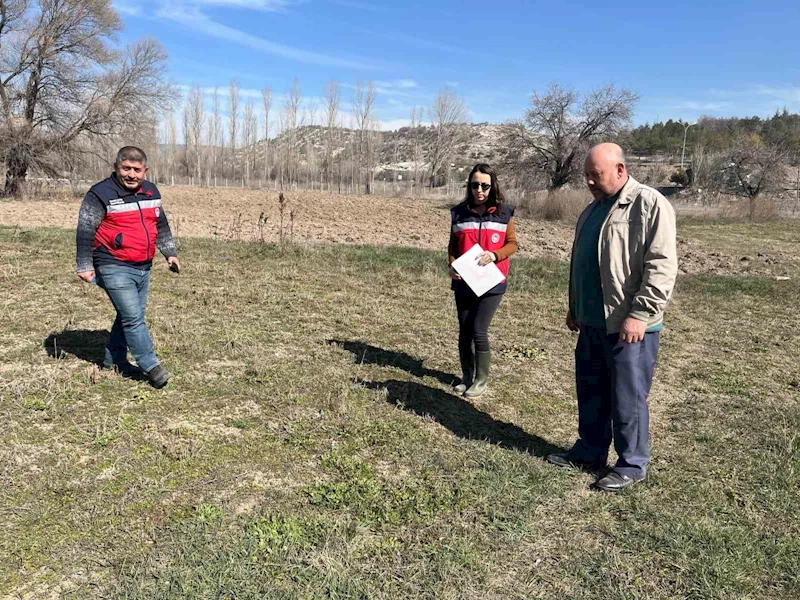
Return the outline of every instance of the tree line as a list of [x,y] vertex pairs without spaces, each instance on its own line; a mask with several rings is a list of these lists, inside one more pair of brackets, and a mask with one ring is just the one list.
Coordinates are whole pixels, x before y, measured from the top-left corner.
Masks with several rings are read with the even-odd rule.
[[[196,86],[190,89],[180,110],[181,118],[177,124],[172,109],[165,114],[163,130],[154,159],[155,177],[168,182],[176,178],[190,178],[196,185],[218,185],[221,180],[235,180],[249,186],[253,180],[276,183],[280,187],[314,183],[341,191],[346,186],[371,193],[381,157],[385,153],[375,106],[376,86],[373,81],[359,82],[346,94],[337,80],[327,81],[318,100],[304,99],[296,78],[292,87],[279,98],[268,85],[262,89],[260,111],[252,97],[242,104],[239,84],[233,80],[227,89],[203,90]],[[436,185],[440,173],[453,158],[456,149],[466,141],[467,107],[452,90],[442,89],[429,107],[414,107],[409,114],[408,141],[411,146],[411,178],[415,181],[426,180],[430,186]],[[206,110],[206,95],[211,95],[211,111]],[[393,160],[397,162],[399,148],[395,146]]]
[[745,118],[717,118],[705,116],[692,123],[670,120],[636,127],[631,130],[627,143],[632,153],[649,155],[656,154],[677,154],[682,151],[684,134],[686,131],[686,144],[689,149],[699,146],[710,152],[719,152],[731,147],[737,139],[743,136],[758,136],[764,143],[779,146],[791,154],[800,156],[800,114],[792,114],[785,108],[768,119],[763,119],[757,116]]
[[[342,191],[344,186],[371,194],[380,157],[387,152],[381,146],[374,82],[359,82],[345,95],[339,82],[328,81],[319,100],[304,100],[298,80],[279,97],[266,85],[257,98],[244,94],[235,80],[224,90],[193,87],[184,95],[165,78],[167,55],[153,39],[141,39],[120,50],[114,41],[123,24],[109,0],[0,0],[0,157],[5,165],[2,195],[23,197],[29,176],[72,179],[100,177],[110,169],[108,158],[121,143],[139,145],[152,157],[153,177],[164,182],[183,177],[198,185],[218,184],[220,179],[250,184],[255,180],[280,185],[317,184]],[[552,190],[581,181],[583,155],[589,146],[600,141],[617,141],[632,154],[675,153],[688,146],[692,171],[676,174],[684,184],[694,179],[751,198],[780,187],[782,168],[800,150],[800,116],[783,111],[768,119],[717,119],[705,117],[692,125],[675,120],[632,128],[632,115],[639,97],[634,90],[607,85],[582,94],[556,83],[531,95],[529,107],[520,118],[504,124],[499,135],[506,179],[519,188]],[[409,178],[432,187],[441,184],[467,138],[468,108],[452,89],[442,89],[429,106],[412,108],[405,140],[411,149]],[[319,138],[314,142],[300,132],[313,124],[319,129]]]

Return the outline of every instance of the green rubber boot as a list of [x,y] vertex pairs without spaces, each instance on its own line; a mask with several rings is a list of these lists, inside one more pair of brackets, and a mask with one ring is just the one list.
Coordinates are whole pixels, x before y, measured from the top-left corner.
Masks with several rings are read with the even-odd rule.
[[459,348],[460,359],[462,372],[462,376],[461,383],[455,386],[453,390],[456,394],[462,395],[473,384],[474,368],[474,357],[471,344],[469,348]]
[[464,396],[468,398],[477,398],[485,391],[488,379],[491,355],[490,351],[475,353],[476,361],[476,374],[472,385],[464,392]]

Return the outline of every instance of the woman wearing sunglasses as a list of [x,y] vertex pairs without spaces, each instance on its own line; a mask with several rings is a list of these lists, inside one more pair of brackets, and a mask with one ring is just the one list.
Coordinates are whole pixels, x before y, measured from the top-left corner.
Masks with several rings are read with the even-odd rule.
[[[477,164],[470,172],[465,199],[451,210],[452,225],[448,252],[450,264],[477,243],[484,250],[478,257],[478,265],[485,265],[494,262],[504,275],[508,276],[509,258],[517,249],[513,220],[513,208],[506,205],[494,170],[487,164]],[[488,338],[488,328],[506,289],[506,279],[480,297],[476,296],[456,272],[450,266],[451,287],[454,291],[459,323],[459,353],[462,371],[462,381],[453,390],[469,398],[478,397],[485,391],[489,372],[491,354]]]

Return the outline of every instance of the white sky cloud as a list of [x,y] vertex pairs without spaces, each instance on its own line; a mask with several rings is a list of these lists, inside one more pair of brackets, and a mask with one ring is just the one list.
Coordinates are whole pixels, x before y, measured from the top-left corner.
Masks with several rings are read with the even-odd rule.
[[776,101],[785,103],[787,108],[800,105],[800,87],[775,87],[760,85],[756,87],[756,93],[761,96],[765,96],[771,98]]
[[724,118],[757,116],[763,118],[768,118],[784,108],[792,112],[800,112],[800,87],[790,85],[786,86],[757,84],[752,84],[746,87],[727,89],[711,89],[687,99],[652,99],[643,116],[640,112],[636,123],[662,121],[669,119],[687,119],[692,120],[704,115]]
[[371,12],[381,12],[383,8],[374,4],[357,0],[331,0],[332,4],[342,7]]
[[200,6],[234,7],[263,12],[278,12],[283,11],[291,7],[303,3],[293,0],[190,0],[191,5]]
[[729,102],[708,102],[686,101],[677,105],[675,108],[679,110],[701,111],[712,112],[721,112],[729,109],[733,107],[733,103]]
[[143,14],[142,6],[139,4],[130,3],[123,0],[115,0],[113,3],[113,8],[118,12],[123,15],[128,16],[142,16]]
[[[170,5],[157,10],[157,17],[178,23],[195,31],[220,39],[239,44],[264,53],[299,62],[321,66],[358,70],[370,69],[375,70],[381,70],[381,66],[365,58],[347,58],[305,50],[271,41],[223,24],[213,20],[203,13],[196,7],[184,5]],[[236,2],[245,0],[230,0]]]

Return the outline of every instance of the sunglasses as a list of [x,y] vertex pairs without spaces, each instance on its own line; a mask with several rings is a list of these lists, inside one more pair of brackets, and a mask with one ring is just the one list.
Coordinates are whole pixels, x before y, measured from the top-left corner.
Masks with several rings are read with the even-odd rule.
[[484,191],[488,191],[491,187],[491,183],[470,182],[472,183],[470,185],[473,190],[481,189]]

